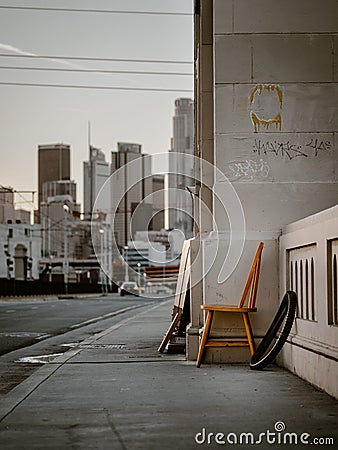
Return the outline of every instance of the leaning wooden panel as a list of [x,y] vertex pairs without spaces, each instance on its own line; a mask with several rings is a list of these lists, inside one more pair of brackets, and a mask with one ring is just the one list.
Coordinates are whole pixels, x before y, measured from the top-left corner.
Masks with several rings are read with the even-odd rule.
[[190,276],[190,240],[185,240],[183,246],[180,264],[177,284],[172,317],[172,321],[167,331],[164,336],[162,341],[158,349],[159,353],[163,353],[172,335],[178,326],[182,315]]

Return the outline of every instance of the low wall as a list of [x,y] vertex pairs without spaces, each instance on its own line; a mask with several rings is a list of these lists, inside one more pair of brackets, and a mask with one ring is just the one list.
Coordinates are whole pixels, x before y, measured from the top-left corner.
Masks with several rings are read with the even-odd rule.
[[283,232],[280,241],[280,299],[286,290],[292,289],[297,293],[298,301],[297,317],[290,336],[282,351],[279,362],[289,370],[335,397],[338,398],[338,385],[337,381],[338,365],[338,278],[337,274],[338,260],[338,206],[337,206],[286,226]]

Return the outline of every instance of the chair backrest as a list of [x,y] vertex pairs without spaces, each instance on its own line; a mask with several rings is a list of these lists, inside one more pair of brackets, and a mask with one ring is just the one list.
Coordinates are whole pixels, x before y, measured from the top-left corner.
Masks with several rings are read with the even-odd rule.
[[263,242],[260,242],[257,249],[250,271],[240,300],[238,306],[239,308],[243,307],[247,298],[247,306],[250,308],[255,308],[260,270],[262,250],[263,250],[264,244]]

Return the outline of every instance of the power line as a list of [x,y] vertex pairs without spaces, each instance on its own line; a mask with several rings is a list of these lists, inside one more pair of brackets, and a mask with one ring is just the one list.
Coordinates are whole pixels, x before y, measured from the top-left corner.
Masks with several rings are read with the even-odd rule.
[[133,87],[111,86],[101,86],[79,85],[53,84],[31,83],[19,82],[0,82],[0,85],[9,86],[14,86],[37,87],[55,88],[76,89],[82,89],[105,90],[132,91],[155,92],[185,92],[190,93],[194,91],[192,89],[188,89],[158,88],[153,88]]
[[194,15],[191,13],[176,12],[148,11],[126,10],[117,10],[95,9],[66,8],[44,7],[18,6],[12,6],[0,5],[0,9],[18,10],[37,11],[63,12],[89,13],[115,14],[145,15],[152,15],[175,16],[182,16],[191,17]]
[[0,69],[13,70],[43,71],[62,72],[92,73],[115,74],[126,74],[149,75],[156,75],[179,76],[193,76],[193,73],[181,72],[169,72],[147,71],[133,71],[121,70],[87,69],[67,69],[57,68],[35,67],[30,67],[8,66],[0,66]]
[[20,54],[0,54],[0,57],[30,58],[40,59],[71,60],[90,61],[113,62],[121,62],[140,63],[163,64],[193,64],[193,61],[175,60],[170,60],[148,59],[119,58],[101,57],[84,57],[76,56],[42,55]]

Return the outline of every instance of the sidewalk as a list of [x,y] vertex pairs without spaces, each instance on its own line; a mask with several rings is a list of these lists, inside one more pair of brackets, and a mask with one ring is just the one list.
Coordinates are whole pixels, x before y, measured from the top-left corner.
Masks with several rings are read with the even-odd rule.
[[[309,433],[310,437],[302,436],[310,442],[316,437],[334,437],[337,446],[338,440],[338,402],[284,370],[273,367],[261,372],[252,371],[246,366],[203,366],[198,370],[193,363],[185,361],[183,355],[158,354],[157,348],[170,322],[172,301],[152,307],[82,343],[80,348],[71,350],[57,360],[41,368],[1,400],[0,413],[0,448],[17,450],[110,449],[143,449],[148,450],[171,449],[219,448],[223,446],[214,442],[223,442],[227,439],[240,443],[240,433],[253,433],[255,438],[263,442],[258,448],[270,448],[265,435],[258,438],[259,434],[270,431],[269,440],[273,439],[276,422],[283,422],[286,428],[285,432],[296,433],[299,440],[302,433]],[[274,444],[279,447],[295,449],[295,445],[280,445]],[[276,439],[284,439],[284,433],[276,433]],[[252,445],[238,445],[239,448],[252,448]],[[335,448],[335,445],[325,445],[321,448]],[[281,431],[284,425],[280,423],[276,427]],[[232,443],[227,441],[223,448]]]

